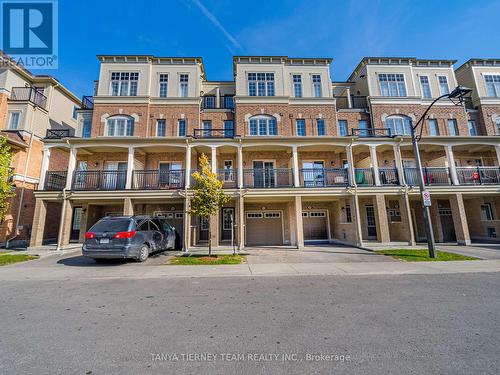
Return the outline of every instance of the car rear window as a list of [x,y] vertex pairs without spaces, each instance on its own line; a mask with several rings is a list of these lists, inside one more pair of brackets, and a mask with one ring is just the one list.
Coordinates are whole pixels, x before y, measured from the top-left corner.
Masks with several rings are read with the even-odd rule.
[[92,232],[113,232],[128,231],[130,226],[130,220],[126,219],[115,219],[109,220],[102,220],[95,224],[89,231]]

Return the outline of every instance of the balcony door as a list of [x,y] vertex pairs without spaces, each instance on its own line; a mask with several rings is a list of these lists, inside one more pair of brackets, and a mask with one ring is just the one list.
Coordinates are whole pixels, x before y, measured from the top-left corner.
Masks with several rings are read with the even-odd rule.
[[181,187],[182,177],[182,166],[180,163],[166,162],[160,162],[159,167],[159,182],[161,186],[177,187]]
[[103,180],[104,188],[108,190],[118,190],[125,189],[126,181],[127,162],[107,162],[104,167],[105,172]]
[[374,206],[372,205],[366,205],[365,207],[366,213],[366,217],[367,231],[368,239],[376,239],[377,235],[376,222],[375,217]]
[[305,187],[320,187],[325,186],[324,165],[324,161],[308,161],[303,163],[303,178]]
[[414,186],[418,185],[418,175],[417,173],[415,161],[411,159],[403,159],[402,162],[404,171],[405,179],[407,185]]
[[274,161],[253,161],[254,183],[254,187],[259,188],[274,187],[276,182],[275,172],[274,167]]

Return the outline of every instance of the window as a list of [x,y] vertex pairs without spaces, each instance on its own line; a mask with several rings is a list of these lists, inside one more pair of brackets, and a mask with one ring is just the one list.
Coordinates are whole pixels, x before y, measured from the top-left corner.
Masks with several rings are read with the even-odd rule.
[[209,120],[204,120],[206,121],[202,121],[202,129],[204,130],[203,132],[203,136],[206,137],[210,137],[212,134],[211,129],[212,131],[212,122]]
[[266,212],[264,215],[265,218],[279,218],[281,217],[280,212]]
[[224,181],[235,181],[235,177],[233,167],[233,160],[225,160],[224,163],[224,171],[223,175]]
[[348,223],[352,223],[352,218],[351,209],[350,205],[346,205],[345,208],[345,222]]
[[299,136],[304,136],[306,135],[305,120],[303,119],[297,119],[296,122],[296,134]]
[[358,121],[359,135],[362,136],[369,136],[370,132],[370,130],[368,127],[368,122],[365,120],[360,120]]
[[263,218],[263,214],[262,213],[250,212],[248,213],[247,214],[247,218],[248,218],[252,219]]
[[148,231],[149,229],[149,222],[150,221],[146,220],[140,223],[139,224],[137,230],[140,231]]
[[159,97],[165,98],[168,94],[168,74],[160,74],[159,77]]
[[180,74],[179,79],[179,96],[182,97],[188,97],[188,82],[189,78],[188,74]]
[[410,117],[396,116],[391,116],[386,118],[386,126],[389,130],[391,135],[411,135],[411,127],[412,125]]
[[274,77],[274,73],[248,73],[248,96],[274,96],[275,94]]
[[188,121],[184,119],[180,119],[179,121],[178,119],[178,135],[182,137],[186,136],[186,121]]
[[11,112],[10,115],[10,117],[8,129],[10,130],[14,130],[18,129],[19,125],[20,116],[20,112]]
[[224,137],[234,137],[234,126],[233,121],[229,120],[225,121],[224,122]]
[[313,89],[313,93],[314,97],[322,97],[321,80],[321,76],[317,74],[313,74],[312,77]]
[[302,97],[302,84],[301,75],[293,75],[293,80],[294,96],[298,98]]
[[481,206],[481,219],[483,220],[487,220],[489,221],[494,220],[492,205],[491,203],[486,203],[482,205]]
[[131,117],[118,116],[114,116],[116,117],[111,117],[107,119],[107,127],[106,136],[133,136],[134,126],[134,121]]
[[439,131],[438,124],[436,119],[429,119],[428,122],[429,135],[433,136],[437,136],[439,135]]
[[164,119],[159,119],[158,121],[157,119],[156,136],[159,137],[165,137],[166,135],[166,120]]
[[399,209],[389,209],[388,212],[390,220],[390,222],[401,222],[401,213]]
[[271,116],[255,116],[250,119],[249,123],[250,127],[249,131],[250,135],[255,135],[264,136],[271,135],[269,136],[277,135],[277,128],[276,119]]
[[498,134],[500,134],[500,117],[496,119],[497,133]]
[[317,134],[318,136],[322,136],[326,135],[326,132],[324,119],[318,119],[316,120]]
[[111,72],[111,96],[136,96],[137,92],[139,73],[135,72]]
[[477,132],[476,122],[472,120],[471,120],[469,121],[468,122],[468,130],[469,136],[476,136],[478,135]]
[[449,135],[453,135],[455,136],[459,135],[457,121],[456,119],[449,119],[448,121],[448,125]]
[[72,117],[73,119],[77,119],[77,113],[78,107],[74,106],[73,108]]
[[500,97],[500,75],[485,75],[484,77],[486,85],[488,98],[489,97]]
[[223,108],[229,109],[233,109],[234,107],[234,97],[232,96],[224,96],[222,97],[223,103]]
[[347,120],[340,120],[338,121],[339,131],[339,135],[342,136],[347,136],[348,134],[348,127]]
[[449,89],[447,76],[438,76],[438,81],[441,95],[449,94]]
[[379,80],[381,96],[387,96],[402,97],[407,96],[406,87],[404,78],[404,74],[379,74],[378,76]]
[[214,109],[216,104],[215,97],[213,96],[207,96],[203,97],[203,108],[208,109]]
[[84,138],[89,138],[91,137],[92,123],[92,118],[88,117],[87,117],[83,119],[82,136]]
[[430,87],[429,80],[428,76],[420,76],[420,81],[422,93],[422,97],[425,98],[431,98],[432,96]]

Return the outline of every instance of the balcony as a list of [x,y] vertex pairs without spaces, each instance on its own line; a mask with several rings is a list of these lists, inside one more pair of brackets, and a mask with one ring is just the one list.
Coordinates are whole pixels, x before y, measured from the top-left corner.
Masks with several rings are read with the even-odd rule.
[[133,178],[132,189],[159,190],[175,190],[184,188],[185,184],[185,170],[172,170],[168,171],[150,170],[133,170]]
[[363,96],[351,95],[350,98],[350,104],[347,96],[337,96],[335,97],[336,101],[337,109],[367,109],[368,107],[367,97]]
[[[451,181],[450,177],[449,168],[445,167],[427,167],[423,169],[424,184],[428,186],[443,185],[451,185]],[[407,185],[412,186],[418,186],[418,172],[417,168],[413,168],[405,167],[404,169],[405,181]]]
[[125,189],[127,171],[114,171],[98,170],[96,171],[75,171],[73,177],[72,186],[72,190],[76,191],[111,190],[121,190]]
[[238,174],[236,169],[220,169],[218,170],[217,171],[218,179],[222,181],[223,183],[223,188],[229,189],[233,189],[238,187]]
[[45,177],[45,179],[43,189],[47,191],[58,191],[63,190],[66,184],[67,175],[67,171],[47,171]]
[[308,188],[325,187],[344,187],[349,186],[348,170],[345,168],[314,168],[310,169],[299,169],[300,181],[300,186]]
[[46,109],[47,101],[47,97],[40,91],[35,88],[31,87],[13,87],[11,92],[10,101],[27,101],[32,103],[37,106],[42,107],[40,108]]
[[381,185],[400,185],[400,183],[397,169],[395,168],[379,168],[379,177]]
[[355,168],[354,172],[355,176],[355,181],[357,186],[373,186],[375,185],[374,174],[373,168]]
[[473,168],[469,167],[456,167],[458,180],[461,185],[479,185],[496,184],[500,184],[500,167],[496,166],[492,167],[477,167]]
[[220,99],[220,104],[221,105],[217,106],[217,97],[213,95],[202,96],[202,108],[203,110],[208,109],[230,109],[230,110],[234,109],[234,96],[227,95],[225,96],[221,96]]
[[68,129],[47,129],[45,139],[61,139],[74,136],[74,129],[70,128],[66,128]]
[[233,138],[235,137],[235,133],[234,129],[194,129],[193,132],[193,138],[198,138],[196,139],[205,138]]
[[389,137],[387,138],[393,137],[391,130],[388,128],[370,128],[366,129],[354,128],[352,130],[352,136],[355,136],[363,138],[378,137]]
[[83,96],[82,100],[82,104],[81,109],[86,110],[93,110],[94,108],[94,101],[92,96]]
[[243,186],[246,188],[282,188],[293,187],[293,170],[289,168],[265,168],[261,169],[243,169]]

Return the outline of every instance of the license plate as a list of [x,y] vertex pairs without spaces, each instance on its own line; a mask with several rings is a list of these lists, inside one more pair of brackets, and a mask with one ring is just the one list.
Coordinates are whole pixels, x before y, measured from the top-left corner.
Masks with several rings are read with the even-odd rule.
[[109,242],[109,238],[104,238],[100,239],[100,244],[108,244]]

